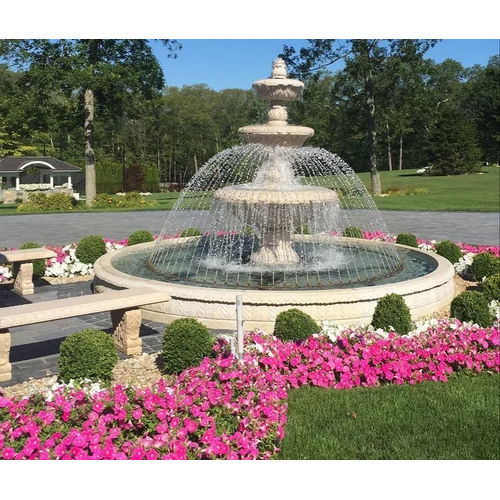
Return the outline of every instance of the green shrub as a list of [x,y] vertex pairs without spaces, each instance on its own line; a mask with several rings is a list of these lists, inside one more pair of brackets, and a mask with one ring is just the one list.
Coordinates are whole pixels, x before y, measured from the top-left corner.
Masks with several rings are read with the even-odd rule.
[[294,234],[300,234],[307,235],[311,234],[310,231],[309,227],[307,223],[304,223],[296,228],[294,232],[296,233]]
[[140,231],[136,231],[129,236],[128,241],[128,246],[134,245],[142,243],[150,242],[154,241],[154,239],[153,234],[146,230],[138,230]]
[[[45,259],[37,259],[33,261],[33,277],[39,279],[45,275],[46,267]],[[32,242],[26,242],[21,247],[21,249],[42,248],[40,244]]]
[[457,263],[462,256],[462,252],[460,248],[456,244],[449,240],[446,240],[441,242],[436,245],[436,250],[437,254],[447,259],[453,264]]
[[118,197],[117,207],[122,208],[133,208],[142,207],[148,205],[143,197],[140,193],[133,191],[130,192],[128,192],[123,196]]
[[83,238],[79,243],[75,252],[77,259],[86,264],[94,264],[97,259],[106,253],[106,246],[102,236],[96,235],[91,235]]
[[116,207],[116,198],[112,195],[104,193],[98,193],[92,202],[92,208],[96,208],[99,209]]
[[85,330],[72,334],[65,339],[60,345],[59,368],[59,377],[62,381],[67,382],[72,379],[79,380],[79,379],[88,378],[95,381],[111,382],[112,371],[118,360],[118,356],[111,336],[103,331],[90,329]]
[[391,326],[398,334],[405,335],[411,330],[412,326],[410,311],[403,298],[403,297],[397,294],[388,294],[380,299],[377,303],[372,320],[372,325],[376,328],[381,328],[387,332]]
[[450,316],[456,318],[463,322],[470,321],[484,327],[488,327],[492,325],[494,318],[490,312],[487,298],[482,293],[475,291],[464,291],[451,301]]
[[500,272],[500,259],[496,257],[489,253],[481,253],[474,256],[473,261],[469,269],[469,273],[472,278],[477,281],[481,281],[484,277],[488,277]]
[[274,335],[284,341],[293,341],[306,339],[312,335],[319,332],[320,328],[310,315],[296,308],[292,308],[282,312],[277,315],[274,330]]
[[198,236],[202,235],[202,231],[196,228],[190,227],[185,229],[180,233],[180,237],[189,237]]
[[486,278],[482,284],[482,292],[489,301],[495,300],[500,301],[500,273],[496,273]]
[[396,243],[399,244],[404,245],[415,248],[418,248],[418,245],[417,240],[415,235],[406,233],[399,233],[397,237]]
[[48,195],[45,193],[39,193],[35,192],[28,195],[28,201],[21,203],[17,206],[17,211],[24,212],[58,211],[71,211],[76,204],[76,200],[70,195],[63,193],[53,193]]
[[210,356],[212,350],[213,340],[207,327],[196,320],[192,318],[182,318],[173,321],[165,329],[163,340],[163,347],[162,356],[164,371],[169,374],[178,374],[187,368],[199,365],[204,358]]
[[344,237],[356,238],[360,239],[364,237],[360,228],[356,226],[349,226],[344,229],[343,234]]

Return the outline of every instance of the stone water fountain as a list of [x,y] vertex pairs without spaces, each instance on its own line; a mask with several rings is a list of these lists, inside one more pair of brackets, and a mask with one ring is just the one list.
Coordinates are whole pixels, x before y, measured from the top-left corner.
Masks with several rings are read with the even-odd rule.
[[129,247],[100,258],[95,265],[95,290],[144,286],[164,291],[166,298],[165,303],[144,307],[144,317],[166,322],[179,317],[195,317],[211,328],[233,329],[235,295],[243,294],[245,327],[271,328],[278,312],[296,306],[320,320],[336,320],[344,324],[369,323],[378,299],[388,293],[402,294],[415,318],[428,314],[450,302],[453,295],[453,268],[448,261],[436,255],[387,242],[352,237],[352,227],[368,236],[378,231],[387,233],[387,228],[371,197],[358,177],[340,157],[323,149],[302,146],[315,133],[311,128],[289,124],[286,105],[300,97],[304,84],[288,77],[284,61],[278,58],[273,62],[271,77],[254,82],[255,92],[270,105],[267,123],[242,127],[238,132],[244,144],[227,149],[212,157],[192,179],[167,217],[163,230],[155,242]]
[[[310,223],[317,209],[326,209],[338,206],[338,197],[335,191],[324,187],[299,184],[292,171],[290,163],[277,154],[258,168],[255,179],[252,183],[225,187],[215,192],[214,197],[221,203],[226,205],[231,213],[239,220],[253,219],[260,238],[261,248],[252,254],[251,261],[254,265],[271,269],[298,264],[301,259],[293,247],[293,238],[294,230],[301,222]],[[312,128],[289,125],[286,104],[297,99],[302,91],[305,84],[297,80],[289,79],[284,61],[278,57],[273,63],[271,78],[255,81],[254,87],[260,97],[270,103],[267,123],[263,125],[253,125],[240,128],[239,133],[245,142],[277,147],[301,147],[305,140],[315,134]]]

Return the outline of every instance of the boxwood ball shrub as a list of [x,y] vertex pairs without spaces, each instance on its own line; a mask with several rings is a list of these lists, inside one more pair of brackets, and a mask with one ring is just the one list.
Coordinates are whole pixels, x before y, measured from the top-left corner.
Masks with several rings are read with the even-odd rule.
[[90,329],[85,330],[72,334],[65,339],[60,345],[59,368],[59,377],[62,381],[67,382],[72,379],[77,380],[87,378],[95,381],[110,382],[112,377],[112,371],[118,360],[118,356],[111,336],[103,331]]
[[496,257],[489,253],[481,253],[474,256],[473,261],[469,269],[469,273],[472,278],[477,281],[481,281],[484,277],[488,277],[500,272],[500,259]]
[[102,236],[96,235],[91,235],[83,238],[79,243],[75,251],[76,256],[82,263],[89,264],[94,264],[97,259],[106,253],[106,246]]
[[488,301],[483,293],[475,291],[465,291],[455,297],[451,303],[450,316],[458,319],[463,322],[471,322],[476,323],[480,326],[484,327],[488,327],[492,325],[494,319],[489,309]]
[[349,226],[344,229],[343,234],[344,237],[356,238],[360,239],[364,237],[360,228],[356,226]]
[[204,358],[210,356],[212,351],[213,340],[208,328],[193,318],[181,318],[174,321],[167,326],[163,338],[163,347],[162,356],[164,371],[168,374],[178,374],[187,368],[199,365]]
[[138,230],[131,234],[128,239],[128,246],[154,241],[154,239],[153,234],[146,230]]
[[201,236],[202,234],[201,230],[200,230],[197,228],[190,227],[185,229],[181,232],[180,237],[186,237]]
[[436,245],[436,250],[437,254],[447,259],[453,264],[457,263],[462,256],[462,252],[459,246],[450,240],[446,240],[441,242]]
[[417,248],[418,246],[417,240],[415,235],[406,233],[401,233],[397,235],[396,243],[398,244],[405,245],[410,247]]
[[489,301],[495,300],[500,301],[500,272],[486,278],[482,284],[482,292]]
[[410,311],[403,298],[403,297],[397,294],[388,294],[380,299],[377,303],[372,320],[372,325],[376,328],[380,328],[388,332],[391,326],[398,333],[405,336],[411,329],[412,325]]
[[[44,259],[37,259],[33,261],[33,274],[34,278],[39,279],[45,275],[46,268],[46,264]],[[26,242],[21,247],[21,249],[42,248],[40,244],[33,242]]]
[[320,331],[320,327],[319,326],[310,315],[296,308],[292,308],[281,312],[277,315],[274,328],[274,335],[284,341],[292,341],[303,340]]

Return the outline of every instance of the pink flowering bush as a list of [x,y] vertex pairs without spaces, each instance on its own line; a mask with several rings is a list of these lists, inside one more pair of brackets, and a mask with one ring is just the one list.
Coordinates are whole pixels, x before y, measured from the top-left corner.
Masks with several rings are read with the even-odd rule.
[[348,329],[333,342],[325,335],[316,335],[298,343],[281,341],[271,336],[259,333],[246,334],[244,359],[241,364],[228,351],[228,344],[221,339],[215,344],[216,357],[204,359],[198,367],[188,369],[167,381],[161,379],[153,389],[137,389],[118,386],[92,394],[79,388],[61,387],[48,397],[39,394],[20,400],[0,397],[0,456],[5,459],[267,459],[276,455],[284,435],[288,389],[308,385],[337,389],[377,386],[381,384],[415,384],[425,381],[446,382],[450,376],[459,371],[477,373],[486,370],[498,373],[500,369],[500,337],[498,328],[483,328],[454,321],[440,320],[436,325],[415,336],[400,336],[393,332],[383,337],[373,332]]

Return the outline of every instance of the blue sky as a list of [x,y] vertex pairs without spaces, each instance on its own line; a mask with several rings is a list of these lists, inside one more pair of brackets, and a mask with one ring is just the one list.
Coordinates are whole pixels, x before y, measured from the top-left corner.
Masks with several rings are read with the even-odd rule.
[[[281,52],[283,44],[292,45],[296,48],[306,44],[306,40],[260,39],[190,39],[181,41],[183,48],[176,59],[167,59],[165,48],[158,43],[153,43],[154,50],[165,72],[166,84],[170,86],[178,86],[203,83],[216,90],[227,88],[236,88],[249,89],[255,79],[267,77],[270,73],[271,61]],[[440,41],[425,56],[440,62],[447,58],[458,60],[467,68],[476,64],[485,65],[490,57],[499,53],[499,40],[491,39],[449,39]]]

